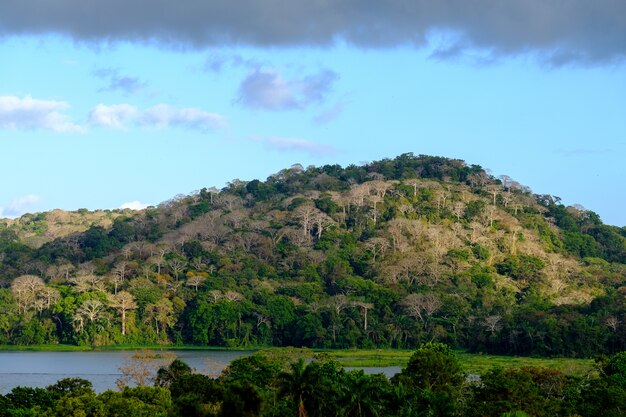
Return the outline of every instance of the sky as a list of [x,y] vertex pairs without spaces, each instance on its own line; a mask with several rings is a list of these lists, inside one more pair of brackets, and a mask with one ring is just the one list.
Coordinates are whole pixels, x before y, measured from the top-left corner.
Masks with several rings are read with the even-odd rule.
[[0,2],[0,218],[50,210],[141,208],[207,187],[222,187],[234,179],[262,179],[292,165],[359,164],[408,152],[457,158],[487,168],[494,176],[507,175],[538,193],[559,196],[565,205],[579,204],[599,214],[605,223],[626,227],[626,66],[626,3],[622,0],[409,0],[237,0],[107,0],[57,0],[53,2],[24,0]]

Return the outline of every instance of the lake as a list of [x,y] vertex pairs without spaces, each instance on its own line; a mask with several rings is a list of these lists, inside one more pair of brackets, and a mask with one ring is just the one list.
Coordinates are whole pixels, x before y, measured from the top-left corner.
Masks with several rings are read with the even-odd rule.
[[[120,368],[138,351],[97,351],[75,352],[41,352],[19,351],[0,351],[0,393],[5,394],[16,386],[37,387],[45,388],[63,378],[78,377],[91,381],[95,391],[99,393],[109,389],[116,389],[116,382],[122,375]],[[216,376],[233,360],[253,353],[253,351],[186,350],[166,350],[158,353],[171,353],[200,373]],[[389,377],[398,372],[400,367],[390,367],[378,368],[357,368],[364,369],[366,373],[384,373]]]
[[[5,394],[16,386],[45,387],[54,383],[60,379],[72,377],[79,377],[91,381],[96,392],[102,392],[108,389],[116,389],[116,380],[122,376],[120,368],[136,351],[97,351],[75,352],[40,352],[18,351],[0,351],[0,393]],[[164,352],[172,353],[198,372],[211,375],[219,374],[231,361],[245,355],[253,354],[253,351],[220,351],[198,350],[169,350]]]

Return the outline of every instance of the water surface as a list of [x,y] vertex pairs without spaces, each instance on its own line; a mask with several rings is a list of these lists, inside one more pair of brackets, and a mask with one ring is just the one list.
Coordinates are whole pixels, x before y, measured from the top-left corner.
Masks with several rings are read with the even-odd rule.
[[[122,376],[120,366],[127,362],[136,351],[96,351],[74,352],[41,352],[19,351],[0,351],[0,393],[5,394],[17,386],[40,387],[44,388],[64,378],[79,377],[91,381],[96,392],[102,392],[108,389],[116,389],[116,380]],[[253,351],[220,351],[198,350],[169,350],[160,352],[173,354],[198,372],[211,375],[219,374],[231,361],[244,355],[249,355]]]
[[[137,351],[95,351],[73,352],[0,351],[0,394],[5,394],[15,387],[19,386],[44,388],[64,378],[77,377],[91,381],[95,391],[99,393],[111,389],[116,389],[116,382],[122,375],[120,369]],[[155,351],[154,353],[173,354],[198,372],[215,377],[232,361],[242,356],[252,354],[254,351],[185,350]],[[357,369],[363,369],[367,374],[384,373],[388,378],[400,371],[400,367],[394,367],[346,367],[346,370]]]

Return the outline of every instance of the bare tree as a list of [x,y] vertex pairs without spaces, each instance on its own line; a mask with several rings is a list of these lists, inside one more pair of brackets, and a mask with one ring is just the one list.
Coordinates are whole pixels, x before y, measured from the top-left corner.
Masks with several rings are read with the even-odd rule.
[[498,186],[494,184],[495,185],[491,185],[486,188],[487,192],[492,196],[492,205],[495,206],[497,197],[501,190],[502,189]]
[[172,327],[175,322],[174,310],[173,303],[167,298],[163,297],[157,302],[146,306],[144,313],[144,322],[149,323],[154,323],[155,332],[158,336],[162,332],[165,334],[168,328]]
[[310,241],[310,233],[313,227],[314,221],[314,217],[319,210],[314,207],[312,203],[305,203],[296,208],[294,214],[300,223],[301,227],[302,235],[305,240]]
[[119,261],[116,265],[112,271],[115,278],[114,283],[115,287],[114,292],[117,293],[118,287],[124,283],[128,270],[128,262],[124,261]]
[[223,298],[229,301],[234,302],[238,302],[244,300],[244,296],[239,293],[234,291],[227,291],[227,292],[223,294]]
[[391,188],[393,183],[381,180],[375,180],[369,182],[370,189],[374,191],[376,196],[383,200],[387,193]]
[[212,290],[208,292],[210,293],[209,294],[212,298],[214,303],[216,302],[223,297],[223,293],[219,290]]
[[44,286],[40,292],[39,297],[44,301],[46,309],[50,309],[54,303],[56,303],[60,298],[60,291],[55,288]]
[[460,221],[460,217],[463,216],[465,209],[465,204],[462,202],[458,201],[454,203],[452,207],[452,211],[455,215],[457,217],[457,221]]
[[93,274],[89,274],[85,275],[79,275],[75,277],[70,278],[69,282],[75,285],[75,290],[78,292],[87,292],[104,291],[105,287],[104,281],[104,277]]
[[119,368],[122,375],[116,382],[117,387],[121,390],[128,386],[131,382],[138,386],[148,386],[153,385],[155,380],[158,369],[168,366],[176,359],[176,355],[170,352],[142,350],[144,351],[134,352]]
[[364,321],[364,330],[367,331],[368,325],[368,318],[367,316],[368,310],[373,308],[375,306],[371,303],[369,303],[362,301],[360,301],[356,300],[358,301],[353,301],[353,305],[355,305],[355,306],[363,309]]
[[604,321],[605,324],[615,333],[617,332],[620,321],[617,317],[613,316],[607,316]]
[[379,237],[374,237],[367,240],[364,244],[365,249],[369,251],[372,255],[372,261],[375,265],[377,255],[383,255],[386,251],[389,246],[389,243],[387,239]]
[[11,289],[17,304],[18,309],[18,313],[26,313],[27,310],[35,307],[35,302],[37,299],[38,294],[45,286],[44,281],[39,277],[35,275],[22,275],[12,280]]
[[492,335],[493,335],[499,331],[502,327],[501,322],[501,318],[503,318],[499,315],[490,315],[483,320],[483,324]]
[[401,302],[401,303],[408,315],[420,321],[424,321],[427,317],[432,315],[441,307],[442,303],[438,296],[433,293],[429,293],[425,294],[421,293],[413,293],[405,297]]
[[206,279],[207,278],[200,276],[196,275],[188,278],[187,281],[186,285],[194,288],[195,292],[197,292],[198,288],[198,287],[202,285]]
[[148,279],[153,272],[153,268],[151,264],[149,263],[143,263],[140,268],[140,271],[143,276],[147,279]]
[[196,257],[192,259],[191,264],[193,268],[197,271],[201,271],[205,269],[207,267],[206,262],[201,258],[203,257]]
[[330,225],[334,224],[334,221],[325,213],[321,211],[317,210],[313,215],[311,221],[315,228],[316,233],[316,237],[318,240],[322,238],[321,237],[323,230]]
[[181,272],[186,268],[187,264],[186,262],[179,258],[175,257],[167,261],[167,264],[173,275],[176,280],[178,280],[178,278]]
[[392,248],[394,252],[405,252],[408,247],[406,238],[405,233],[405,227],[407,223],[407,219],[395,218],[388,223],[388,230],[391,237],[392,244]]
[[422,181],[418,179],[411,179],[404,182],[406,184],[413,187],[413,198],[415,199],[417,196],[417,191],[419,186],[421,185]]
[[104,310],[105,306],[102,302],[96,299],[86,299],[77,309],[75,314],[87,320],[92,323],[96,321]]
[[63,276],[66,282],[69,280],[69,276],[75,269],[74,265],[68,262],[64,262],[66,263],[61,263],[58,267],[60,272]]
[[125,291],[121,291],[109,297],[109,302],[112,307],[120,311],[121,319],[121,327],[122,335],[126,335],[126,312],[137,307],[134,297],[129,292]]
[[353,185],[349,193],[351,203],[352,203],[358,207],[362,207],[365,203],[365,199],[370,193],[370,189],[368,183]]
[[350,305],[349,301],[345,295],[336,295],[330,298],[330,305],[331,307],[334,311],[337,316],[339,316],[344,309]]
[[165,248],[158,248],[154,254],[149,258],[149,263],[150,261],[153,265],[157,266],[157,275],[161,275],[161,268],[165,261],[165,254],[167,253],[167,249]]
[[230,211],[243,205],[243,201],[241,198],[231,194],[220,193],[215,200],[215,201],[218,206],[227,210]]

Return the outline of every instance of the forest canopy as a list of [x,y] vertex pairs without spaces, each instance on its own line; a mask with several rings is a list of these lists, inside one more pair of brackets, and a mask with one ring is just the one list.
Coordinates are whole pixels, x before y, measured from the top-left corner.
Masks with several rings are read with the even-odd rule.
[[481,167],[460,160],[409,154],[360,165],[291,166],[263,180],[234,180],[222,189],[208,187],[140,211],[116,210],[35,213],[13,220],[0,220],[0,343],[25,345],[62,343],[93,346],[113,344],[188,344],[237,347],[272,346],[414,348],[429,340],[478,352],[552,356],[588,356],[618,352],[626,348],[626,229],[603,224],[598,215],[580,206],[566,207],[553,195],[537,195],[508,176],[494,177]]

